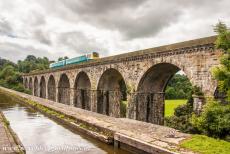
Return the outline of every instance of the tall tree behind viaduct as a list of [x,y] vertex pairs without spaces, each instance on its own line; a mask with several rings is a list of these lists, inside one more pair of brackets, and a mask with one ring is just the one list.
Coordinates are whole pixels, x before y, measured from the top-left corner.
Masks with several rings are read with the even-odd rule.
[[[213,96],[217,83],[212,78],[210,70],[213,66],[219,65],[219,58],[222,53],[214,48],[214,44],[216,36],[183,42],[134,52],[103,58],[97,60],[91,61],[76,65],[73,65],[58,69],[52,69],[44,71],[27,74],[23,77],[25,86],[26,86],[30,77],[35,78],[37,77],[40,84],[43,75],[47,81],[51,75],[53,75],[56,83],[56,101],[62,103],[86,109],[103,114],[116,117],[120,117],[120,103],[125,92],[124,92],[121,87],[125,87],[128,100],[128,104],[126,117],[143,121],[159,124],[163,124],[164,116],[164,96],[165,88],[170,78],[181,69],[187,76],[193,85],[200,87],[206,96]],[[46,97],[49,98],[49,92]]]

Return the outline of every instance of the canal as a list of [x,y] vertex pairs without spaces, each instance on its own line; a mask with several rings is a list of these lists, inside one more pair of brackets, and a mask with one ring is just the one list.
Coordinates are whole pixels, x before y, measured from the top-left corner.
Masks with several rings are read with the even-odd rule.
[[124,154],[129,153],[120,149],[114,149],[113,146],[105,144],[95,139],[93,139],[83,134],[70,129],[66,126],[56,122],[37,111],[14,101],[10,98],[0,92],[0,108],[3,113],[7,119],[10,123],[10,125],[13,130],[18,136],[25,148],[27,154],[47,154],[54,153],[59,154],[64,153],[68,154],[77,153],[92,154],[90,153],[97,154]]

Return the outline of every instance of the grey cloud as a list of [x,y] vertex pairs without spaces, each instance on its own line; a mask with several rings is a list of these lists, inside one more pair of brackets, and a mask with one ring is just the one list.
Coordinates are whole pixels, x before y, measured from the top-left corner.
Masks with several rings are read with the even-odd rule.
[[31,26],[39,26],[47,24],[46,23],[45,19],[45,15],[42,14],[36,11],[31,11],[30,15],[29,16],[29,20],[26,20],[23,22],[30,23]]
[[35,40],[37,40],[42,43],[47,45],[51,45],[51,43],[52,43],[50,38],[48,32],[43,32],[43,31],[39,29],[40,30],[35,30],[33,33],[33,38],[34,36]]
[[126,39],[133,39],[138,38],[151,37],[160,32],[160,31],[174,22],[176,22],[180,16],[182,9],[179,4],[173,1],[149,0],[83,0],[55,0],[47,1],[43,0],[38,2],[45,8],[47,12],[53,15],[56,14],[58,17],[76,24],[80,22],[84,22],[89,24],[100,29],[105,29],[114,31],[118,31]]
[[180,14],[182,9],[178,5],[178,4],[174,2],[164,1],[156,0],[158,1],[144,0],[120,0],[116,1],[108,0],[88,0],[80,1],[70,0],[62,1],[64,5],[72,11],[83,21],[91,24],[100,28],[108,29],[113,30],[117,30],[127,39],[140,38],[153,36],[169,25],[177,20]]
[[38,57],[44,57],[44,56],[48,57],[52,57],[52,56],[48,51],[35,49],[34,47],[30,46],[23,47],[23,46],[17,44],[11,43],[1,43],[0,41],[0,55],[3,59],[4,58],[8,59],[14,62],[16,62],[25,58],[28,54],[34,55]]
[[115,10],[121,10],[128,7],[129,8],[135,8],[147,1],[148,0],[83,0],[85,1],[79,0],[64,0],[62,1],[64,5],[72,10],[72,11],[82,15],[87,14],[93,14],[91,15],[100,14],[105,14],[105,16],[107,12],[112,12]]
[[[40,0],[33,3],[28,3],[23,0],[13,2],[9,1],[0,2],[0,8],[2,11],[1,15],[5,15],[10,17],[15,15],[16,19],[12,18],[9,21],[3,20],[0,15],[0,35],[5,35],[11,37],[7,39],[13,39],[14,34],[18,37],[27,40],[31,40],[31,45],[40,46],[46,46],[45,49],[50,49],[54,52],[59,52],[53,50],[63,50],[63,53],[68,51],[68,56],[73,53],[80,54],[93,51],[99,51],[102,55],[107,55],[112,52],[107,50],[113,50],[117,51],[125,49],[136,49],[139,45],[143,47],[150,46],[152,42],[160,39],[156,37],[158,33],[162,40],[173,41],[177,41],[177,37],[171,36],[171,40],[164,33],[169,31],[173,36],[175,31],[179,33],[177,36],[188,39],[195,34],[200,37],[202,33],[210,34],[209,25],[216,21],[223,18],[229,21],[223,20],[229,23],[230,9],[230,5],[229,0],[188,0],[190,1],[182,0],[165,1],[159,0]],[[0,54],[11,59],[22,59],[25,55],[34,53],[38,56],[46,55],[52,57],[47,51],[39,51],[31,46],[27,47],[20,46],[20,44],[0,43]],[[102,40],[107,39],[108,44],[101,43],[94,37],[85,35],[88,29],[80,27],[86,23],[95,30],[98,35],[98,29],[100,29],[103,36],[98,39]],[[182,27],[181,31],[171,25],[176,24]],[[61,26],[52,24],[53,21],[62,24]],[[146,42],[145,39],[147,36],[150,41]],[[71,25],[71,30],[67,29],[70,27],[64,25]],[[122,40],[117,33],[121,34]],[[24,8],[19,5],[23,3]],[[79,32],[78,25],[82,31]],[[116,35],[111,37],[108,34]],[[18,42],[16,40],[8,42]],[[1,5],[3,3],[8,5]],[[187,34],[182,34],[184,32]]]
[[72,50],[76,53],[80,55],[81,54],[83,54],[95,51],[98,52],[99,52],[103,55],[107,55],[108,54],[107,51],[103,45],[103,44],[98,43],[95,39],[91,38],[91,39],[87,37],[81,32],[77,31],[72,31],[74,32],[69,32],[60,34],[58,38],[58,44],[63,44],[61,45],[66,46]]
[[7,36],[12,35],[13,35],[13,29],[8,21],[7,22],[4,18],[0,18],[0,35],[9,35]]
[[212,0],[195,0],[191,1],[179,0],[170,1],[154,0],[108,0],[63,0],[58,2],[62,3],[67,9],[76,14],[67,17],[71,20],[76,23],[82,21],[90,24],[99,28],[104,29],[119,31],[121,35],[123,35],[125,39],[129,40],[139,38],[153,37],[160,32],[174,23],[178,22],[186,10],[192,10],[199,15],[196,17],[202,16],[206,16],[208,17],[213,14],[218,13],[222,9],[218,6],[227,7],[223,5],[229,3],[225,0],[216,1]]

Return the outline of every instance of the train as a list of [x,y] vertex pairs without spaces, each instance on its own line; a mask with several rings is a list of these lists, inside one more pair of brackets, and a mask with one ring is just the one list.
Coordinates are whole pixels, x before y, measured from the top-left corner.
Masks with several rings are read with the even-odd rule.
[[50,69],[63,67],[67,65],[76,64],[82,63],[83,62],[92,60],[97,59],[99,58],[99,54],[96,52],[91,52],[93,53],[86,54],[81,56],[68,59],[63,60],[56,62],[50,64],[49,67]]

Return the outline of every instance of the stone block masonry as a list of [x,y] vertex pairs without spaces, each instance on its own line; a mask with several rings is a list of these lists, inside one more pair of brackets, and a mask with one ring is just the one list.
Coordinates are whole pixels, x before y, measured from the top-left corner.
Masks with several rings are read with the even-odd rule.
[[164,93],[168,82],[172,76],[180,70],[185,73],[193,85],[199,86],[206,96],[213,96],[217,85],[216,81],[211,77],[211,68],[220,64],[219,60],[222,52],[215,49],[214,43],[217,37],[213,36],[211,37],[203,38],[149,49],[142,50],[119,55],[113,56],[69,66],[57,69],[51,69],[23,75],[23,81],[25,86],[32,91],[34,96],[37,96],[68,105],[115,117],[122,117],[122,102],[127,104],[126,112],[125,114],[127,118],[158,124],[164,124]]

